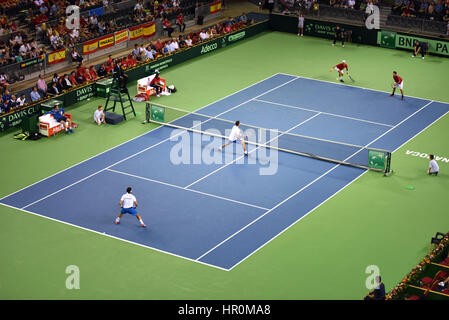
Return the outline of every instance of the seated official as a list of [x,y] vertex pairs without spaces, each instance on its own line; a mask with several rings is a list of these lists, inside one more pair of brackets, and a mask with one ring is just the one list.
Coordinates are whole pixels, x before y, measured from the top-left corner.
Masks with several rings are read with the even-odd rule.
[[57,84],[56,82],[53,82],[51,87],[48,90],[48,92],[49,94],[58,95],[62,92],[58,89]]
[[47,113],[52,115],[54,119],[58,122],[62,124],[67,134],[73,133],[72,124],[72,120],[66,117],[65,114],[64,109],[58,107],[60,106],[56,105],[55,108],[48,112]]
[[114,67],[114,75],[119,81],[119,83],[122,88],[126,88],[127,81],[128,77],[125,73],[123,69],[119,63],[116,63]]
[[105,119],[105,115],[103,111],[103,106],[100,105],[96,111],[94,113],[94,120],[98,125],[105,124],[106,124]]

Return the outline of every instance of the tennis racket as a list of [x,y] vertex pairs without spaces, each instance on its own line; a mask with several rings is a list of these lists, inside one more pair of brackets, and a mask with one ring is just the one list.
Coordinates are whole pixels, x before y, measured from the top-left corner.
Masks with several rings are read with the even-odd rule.
[[352,76],[348,74],[348,76],[352,82],[355,82],[355,80],[351,77]]
[[242,139],[246,139],[252,137],[253,133],[251,130],[246,132],[244,133],[246,134],[243,134],[239,137]]

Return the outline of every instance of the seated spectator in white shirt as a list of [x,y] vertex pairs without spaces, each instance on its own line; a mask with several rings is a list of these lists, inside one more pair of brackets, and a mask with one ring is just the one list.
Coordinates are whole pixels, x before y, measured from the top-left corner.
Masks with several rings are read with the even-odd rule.
[[168,53],[170,53],[174,51],[173,46],[172,48],[171,43],[170,41],[166,43],[165,48],[167,49]]
[[100,105],[96,111],[94,113],[94,120],[98,125],[105,124],[106,124],[105,120],[105,116],[103,110],[103,106]]
[[174,50],[178,50],[179,49],[179,45],[175,37],[174,39],[173,37],[172,42],[172,48],[173,46]]
[[17,97],[16,103],[17,101],[18,106],[24,106],[26,103],[26,98],[25,94],[21,94],[21,95],[18,99]]
[[145,57],[147,59],[153,60],[151,59],[154,59],[153,48],[152,50],[149,46],[148,48],[145,49],[144,47],[144,51]]
[[355,0],[348,0],[348,8],[354,9],[355,4]]
[[186,45],[188,46],[192,46],[192,40],[189,35],[188,37],[187,35],[187,38],[185,40]]
[[201,40],[204,40],[209,38],[209,37],[208,33],[204,30],[202,30],[199,35]]

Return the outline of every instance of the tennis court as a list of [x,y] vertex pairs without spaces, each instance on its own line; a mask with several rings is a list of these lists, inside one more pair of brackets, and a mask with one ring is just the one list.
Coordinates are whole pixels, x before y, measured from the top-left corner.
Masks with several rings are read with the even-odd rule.
[[[250,147],[249,157],[244,157],[240,146],[229,146],[221,156],[226,160],[219,164],[173,164],[169,155],[177,142],[170,138],[175,129],[169,126],[162,126],[1,199],[2,204],[154,249],[225,270],[230,270],[363,174],[366,169],[306,157],[286,152],[277,153],[277,172],[272,175],[260,175],[262,147]],[[367,147],[394,151],[446,113],[449,105],[439,102],[409,97],[402,102],[398,96],[391,98],[387,93],[285,74],[276,74],[202,108],[198,112],[211,117],[232,121],[236,120],[258,127],[277,129],[282,132]],[[140,205],[139,212],[149,228],[141,228],[135,219],[125,216],[119,225],[113,224],[118,211],[118,201],[128,185],[132,187]],[[192,154],[203,151],[209,141],[195,142],[193,133],[189,133]],[[345,150],[332,156],[342,162],[360,154],[359,150]],[[394,170],[394,154],[391,165]],[[379,179],[385,179],[379,172]],[[324,148],[323,157],[328,149]]]

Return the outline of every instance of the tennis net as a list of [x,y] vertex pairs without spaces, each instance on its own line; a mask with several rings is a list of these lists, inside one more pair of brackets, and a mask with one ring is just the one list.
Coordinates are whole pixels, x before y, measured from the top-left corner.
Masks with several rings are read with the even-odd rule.
[[[260,147],[267,148],[340,164],[352,166],[371,170],[384,172],[386,174],[390,173],[391,159],[391,151],[338,142],[286,132],[277,131],[273,129],[263,128],[243,123],[241,123],[240,128],[248,138],[247,143]],[[190,112],[180,109],[147,102],[146,111],[146,120],[160,125],[168,126],[179,129],[217,137],[226,140],[235,121],[220,118],[196,112]]]

